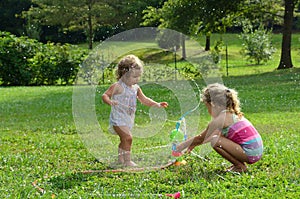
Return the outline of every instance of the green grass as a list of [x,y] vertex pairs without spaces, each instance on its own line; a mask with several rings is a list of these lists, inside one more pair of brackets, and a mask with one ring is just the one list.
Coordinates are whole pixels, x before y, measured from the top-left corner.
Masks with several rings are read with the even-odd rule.
[[[242,103],[242,109],[246,116],[257,128],[262,135],[265,149],[263,159],[255,164],[249,166],[249,172],[244,174],[224,173],[224,169],[231,165],[208,147],[208,153],[203,154],[206,160],[201,159],[193,155],[186,156],[187,165],[149,172],[129,173],[103,173],[90,175],[80,174],[80,171],[91,169],[107,169],[107,164],[96,161],[94,156],[89,153],[76,129],[72,114],[72,87],[22,87],[0,88],[0,124],[1,128],[0,137],[0,198],[50,198],[53,194],[58,198],[121,198],[159,198],[158,194],[173,193],[179,191],[184,194],[183,198],[297,198],[300,193],[300,146],[299,122],[300,112],[300,72],[299,68],[281,71],[268,70],[264,73],[255,74],[245,66],[241,66],[234,76],[222,78],[227,86],[237,89]],[[148,86],[146,84],[143,88],[145,94],[156,100],[169,100],[170,106],[167,110],[168,119],[173,120],[179,117],[181,113],[173,93],[157,85]],[[102,85],[97,88],[96,98],[96,112],[99,123],[106,128],[108,121],[109,107],[103,105],[100,99],[102,93],[108,86]],[[139,105],[136,120],[141,125],[149,120],[147,113],[149,109]],[[204,127],[209,118],[202,103],[199,110],[203,119],[200,127]],[[162,135],[167,135],[168,131],[174,127],[174,123],[168,121],[162,131]],[[46,191],[43,195],[32,185],[34,181]],[[144,146],[153,144],[151,139],[147,142],[137,141],[133,143]],[[197,80],[200,86],[204,86],[203,81]]]
[[[299,185],[299,175],[300,169],[299,153],[300,129],[299,125],[300,107],[300,71],[298,67],[290,70],[276,71],[280,56],[281,35],[273,35],[273,44],[278,50],[274,58],[266,64],[258,66],[251,65],[239,54],[241,43],[236,34],[227,34],[222,36],[224,41],[228,45],[229,57],[229,77],[225,77],[226,71],[223,51],[221,65],[224,83],[228,86],[237,89],[241,99],[243,111],[248,119],[255,125],[263,137],[265,152],[262,160],[249,167],[249,172],[241,175],[222,172],[230,164],[208,147],[198,148],[195,151],[205,157],[206,161],[193,155],[185,157],[187,165],[159,171],[134,173],[106,173],[90,175],[82,175],[80,171],[91,169],[108,169],[107,163],[97,161],[85,144],[82,135],[77,132],[72,113],[72,101],[73,87],[22,87],[0,88],[0,139],[1,152],[0,161],[0,198],[48,198],[54,195],[58,198],[120,198],[159,198],[158,194],[173,193],[179,191],[184,192],[184,198],[283,198],[297,198],[300,192]],[[166,112],[168,120],[158,134],[147,139],[134,138],[133,149],[137,152],[146,148],[163,145],[168,141],[168,134],[175,126],[174,121],[178,119],[181,115],[179,102],[171,91],[156,84],[145,84],[143,88],[144,94],[158,101],[167,100],[170,105]],[[143,48],[133,52],[147,62],[158,62],[173,67],[173,54],[157,50],[153,44],[139,42],[138,46]],[[108,85],[102,85],[97,88],[95,99],[97,119],[103,130],[97,139],[101,140],[101,134],[108,136],[111,142],[117,146],[118,142],[117,136],[112,136],[107,132],[108,120],[110,108],[101,102],[101,95]],[[156,130],[157,126],[149,126],[149,108],[139,105],[136,117],[138,128],[150,133]],[[300,34],[293,34],[292,55],[295,66],[299,65]],[[133,42],[118,42],[111,46],[111,54],[118,54],[118,49],[135,49],[137,44]],[[200,114],[199,129],[204,128],[209,120],[205,107],[201,105],[199,109]],[[36,181],[47,193],[42,194],[31,184]],[[103,157],[110,150],[115,150],[110,146],[101,146],[100,155],[104,150]],[[193,50],[200,46],[187,42]],[[221,36],[213,34],[212,43]],[[197,116],[191,116],[188,121],[197,120]],[[204,86],[203,81],[197,80],[200,87]],[[177,62],[179,68],[185,63]]]
[[[270,72],[274,70],[278,67],[280,59],[281,48],[282,34],[272,34],[272,45],[276,48],[276,52],[268,62],[258,66],[250,63],[240,54],[241,46],[241,40],[239,39],[237,34],[227,34],[223,36],[224,43],[228,45],[228,57],[229,74],[230,76],[250,74],[257,74],[266,72]],[[299,66],[300,58],[300,33],[292,34],[292,46],[291,51],[292,61],[295,66]],[[226,70],[225,53],[222,53],[222,59],[221,64],[223,68],[223,74],[226,74]],[[217,35],[216,37],[215,39],[217,39]]]
[[[224,43],[228,46],[228,68],[226,65],[226,55],[225,45],[222,49],[221,54],[221,62],[219,65],[221,72],[225,77],[227,74],[227,68],[228,70],[228,75],[232,77],[235,76],[239,76],[264,73],[274,71],[278,67],[280,59],[282,34],[272,34],[272,45],[276,48],[276,52],[268,62],[257,65],[249,62],[246,58],[241,55],[242,40],[240,39],[238,34],[225,34],[221,35],[217,34],[212,34],[211,39],[211,48],[217,40],[222,39]],[[161,64],[161,68],[173,69],[175,67],[174,62],[174,54],[171,52],[167,52],[158,48],[156,43],[143,41],[133,42],[129,41],[123,42],[114,42],[110,41],[109,46],[104,53],[110,54],[111,57],[118,55],[117,57],[122,57],[124,52],[136,54],[138,56],[153,69],[158,68],[157,64]],[[291,51],[292,61],[295,67],[299,67],[300,59],[300,34],[295,32],[292,36],[292,42]],[[205,37],[201,36],[196,40],[186,40],[186,49],[191,52],[198,51],[200,55],[202,51],[198,49],[203,49],[205,45]],[[187,62],[180,61],[181,55],[181,48],[177,52],[177,66],[179,69],[185,66]],[[100,43],[95,43],[96,49],[103,49],[97,45]],[[85,47],[85,44],[80,46]],[[114,60],[116,63],[118,60]],[[112,76],[107,78],[113,78]]]

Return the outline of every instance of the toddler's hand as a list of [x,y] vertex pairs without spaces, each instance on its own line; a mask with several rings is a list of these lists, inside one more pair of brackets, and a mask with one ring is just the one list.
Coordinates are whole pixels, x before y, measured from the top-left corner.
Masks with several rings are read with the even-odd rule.
[[111,100],[110,105],[113,106],[118,105],[118,102],[114,100]]
[[160,103],[160,107],[167,108],[168,107],[168,103],[166,102],[160,102],[159,105]]

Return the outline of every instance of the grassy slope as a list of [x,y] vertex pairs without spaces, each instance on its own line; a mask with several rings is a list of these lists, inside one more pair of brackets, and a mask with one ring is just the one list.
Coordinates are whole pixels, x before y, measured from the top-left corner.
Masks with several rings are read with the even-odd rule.
[[[263,64],[259,66],[250,64],[244,57],[242,57],[240,53],[242,41],[239,38],[237,34],[227,34],[222,36],[223,43],[228,45],[228,56],[229,76],[241,75],[252,74],[257,74],[266,72],[270,72],[276,69],[279,63],[280,59],[281,46],[282,34],[272,34],[272,45],[277,49],[271,60],[268,61],[267,64]],[[295,66],[299,66],[300,58],[300,34],[298,33],[292,35],[292,50],[291,55],[292,57],[292,61]],[[223,49],[222,58],[221,64],[223,68],[223,73],[225,76],[226,72],[225,49]],[[215,40],[220,39],[220,35],[213,35],[212,38],[211,44],[214,44]]]
[[[258,66],[252,64],[248,61],[240,54],[242,41],[237,34],[226,34],[222,35],[216,34],[211,35],[211,47],[214,45],[215,41],[222,39],[225,45],[228,45],[228,59],[229,75],[231,76],[253,74],[257,74],[266,72],[270,72],[276,69],[279,63],[280,59],[281,46],[282,34],[272,34],[272,44],[276,49],[276,51],[271,60],[270,60],[265,64]],[[292,61],[295,66],[299,66],[300,60],[300,34],[295,32],[292,36],[292,50],[291,54],[292,58]],[[110,42],[113,53],[117,53],[119,48],[125,49],[129,49],[136,45],[131,42],[118,43]],[[226,75],[225,47],[223,47],[221,54],[221,65],[223,69],[223,74]],[[190,44],[191,42],[187,41],[187,46],[191,48],[198,48],[199,46],[204,47],[205,45],[205,38],[203,35],[199,40],[199,45],[195,46]],[[138,42],[139,48],[148,48],[153,47],[157,44],[153,43],[151,44],[142,41]],[[147,57],[145,52],[140,53],[136,54],[142,58]],[[155,57],[165,62],[164,57]],[[170,62],[172,62],[173,57],[171,53],[171,57],[168,57]],[[87,47],[84,43],[81,47]],[[98,44],[96,41],[95,45],[97,48]]]

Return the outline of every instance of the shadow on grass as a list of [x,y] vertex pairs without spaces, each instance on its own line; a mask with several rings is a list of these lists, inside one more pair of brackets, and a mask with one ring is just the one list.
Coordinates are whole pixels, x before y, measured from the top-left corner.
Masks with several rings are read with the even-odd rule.
[[80,186],[82,182],[88,181],[89,176],[86,175],[81,173],[71,173],[69,174],[63,174],[59,176],[52,177],[49,181],[52,185],[54,189],[70,189],[76,186]]

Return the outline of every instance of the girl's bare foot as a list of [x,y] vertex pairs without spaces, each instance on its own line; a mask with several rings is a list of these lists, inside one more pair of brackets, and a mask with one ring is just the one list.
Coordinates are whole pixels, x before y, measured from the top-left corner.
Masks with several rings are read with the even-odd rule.
[[234,165],[229,166],[231,167],[226,168],[226,172],[228,172],[232,170],[234,166]]
[[233,165],[226,170],[226,172],[235,172],[242,173],[247,171],[247,166],[243,164],[239,165]]

